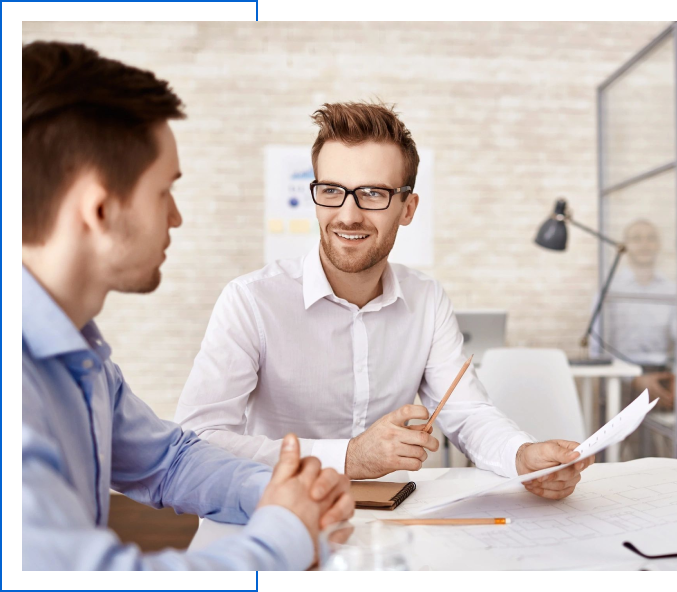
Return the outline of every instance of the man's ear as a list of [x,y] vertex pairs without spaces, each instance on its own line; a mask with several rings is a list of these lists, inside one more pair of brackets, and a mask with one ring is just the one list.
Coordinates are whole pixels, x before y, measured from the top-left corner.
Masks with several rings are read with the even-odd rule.
[[405,226],[409,225],[413,220],[415,212],[418,206],[419,200],[419,196],[415,193],[411,193],[406,199],[404,205],[401,215],[400,220],[400,225]]
[[87,231],[91,234],[96,235],[100,235],[108,233],[118,222],[121,211],[121,204],[119,198],[111,194],[96,175],[92,175],[81,188],[80,207],[81,218]]

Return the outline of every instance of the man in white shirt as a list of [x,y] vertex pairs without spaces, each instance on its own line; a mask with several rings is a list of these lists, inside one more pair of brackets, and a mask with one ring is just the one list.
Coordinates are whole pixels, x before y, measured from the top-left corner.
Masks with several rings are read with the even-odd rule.
[[604,322],[604,335],[600,337],[600,322],[596,324],[590,348],[592,356],[601,354],[605,344],[610,353],[630,360],[643,367],[644,374],[633,379],[628,397],[636,395],[648,388],[651,395],[660,399],[658,406],[664,409],[673,409],[674,400],[675,378],[671,370],[674,358],[677,323],[675,307],[676,286],[656,269],[661,246],[658,229],[652,222],[639,218],[625,228],[623,241],[627,248],[626,267],[621,268],[613,280],[603,308]]
[[[419,272],[387,261],[399,228],[412,222],[420,197],[413,192],[419,158],[409,131],[390,108],[373,104],[326,104],[312,116],[320,131],[311,153],[317,181],[310,185],[321,232],[321,243],[301,259],[278,261],[229,283],[216,303],[203,343],[179,402],[175,420],[233,453],[270,464],[276,460],[282,436],[291,430],[299,435],[303,454],[310,454],[353,479],[376,478],[398,469],[417,470],[439,443],[433,436],[407,424],[410,420],[425,420],[439,402],[464,362],[463,341],[451,304],[440,283]],[[478,466],[508,477],[574,460],[576,443],[558,440],[538,444],[493,406],[471,366],[437,419],[444,433]],[[534,493],[555,499],[570,495],[589,461],[585,460],[526,487]],[[412,404],[418,391],[425,406]]]

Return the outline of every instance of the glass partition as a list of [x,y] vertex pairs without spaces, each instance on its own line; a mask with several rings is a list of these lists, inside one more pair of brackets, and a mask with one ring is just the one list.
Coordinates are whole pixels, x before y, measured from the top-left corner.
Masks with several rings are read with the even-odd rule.
[[[677,28],[674,24],[620,68],[598,88],[598,123],[600,232],[624,244],[625,249],[607,296],[600,319],[591,336],[591,353],[610,356],[642,366],[643,375],[625,385],[623,395],[625,404],[647,386],[652,397],[661,399],[646,424],[658,437],[645,437],[628,445],[633,449],[623,459],[651,454],[677,456],[677,429],[674,410],[677,328],[677,149],[676,51]],[[600,286],[605,282],[616,254],[616,248],[600,243]]]
[[675,161],[675,87],[674,80],[674,42],[672,36],[668,36],[604,89],[603,139],[604,143],[604,188],[609,189],[634,177]]

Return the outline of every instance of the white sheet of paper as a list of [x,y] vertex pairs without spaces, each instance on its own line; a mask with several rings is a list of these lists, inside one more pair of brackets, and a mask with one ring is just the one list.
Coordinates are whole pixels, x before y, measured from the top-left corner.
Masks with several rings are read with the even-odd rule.
[[443,511],[449,506],[460,501],[485,494],[500,488],[515,484],[520,484],[558,471],[600,452],[609,446],[622,441],[639,427],[645,416],[657,404],[657,399],[650,403],[649,399],[648,390],[644,390],[638,397],[616,416],[576,448],[575,450],[581,453],[575,460],[569,463],[548,468],[509,479],[508,477],[498,483],[482,487],[466,493],[460,493],[442,502],[438,500],[433,501],[428,505],[419,509],[418,515],[425,516]]
[[[622,463],[598,463],[583,472],[582,479],[573,494],[562,500],[549,500],[532,494],[519,485],[463,501],[452,506],[449,513],[457,518],[508,517],[513,522],[502,526],[408,526],[414,538],[410,560],[411,569],[455,570],[572,569],[677,569],[677,560],[645,560],[623,547],[623,541],[630,541],[647,554],[677,553],[677,459],[646,458]],[[464,485],[461,478],[456,484],[452,478],[421,482],[422,487],[395,510],[388,513],[388,518],[412,518],[423,501],[446,495]],[[481,481],[488,486],[492,483],[491,475],[474,469],[466,472],[474,480],[480,472]],[[372,511],[364,521],[384,518],[384,512]]]

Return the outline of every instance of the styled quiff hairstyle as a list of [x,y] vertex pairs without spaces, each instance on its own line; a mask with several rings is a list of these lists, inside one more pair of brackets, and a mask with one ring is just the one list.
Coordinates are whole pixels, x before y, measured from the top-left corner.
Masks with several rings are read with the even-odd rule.
[[28,244],[42,243],[47,239],[53,227],[64,195],[81,172],[95,170],[106,189],[123,201],[128,198],[141,175],[155,160],[159,153],[152,131],[155,126],[168,120],[184,118],[183,104],[170,88],[167,82],[157,79],[153,73],[129,66],[118,61],[100,57],[97,52],[83,45],[38,41],[23,47],[22,54],[22,220],[22,242]]
[[[338,141],[345,144],[358,144],[369,141],[397,144],[402,151],[405,163],[405,184],[414,189],[419,161],[416,145],[409,131],[393,109],[381,103],[348,102],[344,103],[326,103],[311,116],[314,122],[320,129],[311,151],[313,169],[317,179],[317,163],[319,152],[326,141]],[[403,199],[409,194],[405,193]]]

